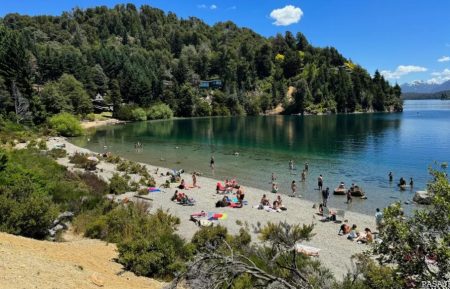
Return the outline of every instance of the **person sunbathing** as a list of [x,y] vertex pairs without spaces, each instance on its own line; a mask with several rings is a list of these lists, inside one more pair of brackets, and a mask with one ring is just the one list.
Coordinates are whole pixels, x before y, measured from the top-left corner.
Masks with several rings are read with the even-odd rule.
[[351,229],[349,225],[345,223],[346,224],[342,224],[340,227],[340,231],[339,229],[338,235],[345,235],[349,233],[350,233],[350,229]]
[[323,205],[324,204],[320,203],[318,209],[318,213],[319,215],[323,215]]
[[263,194],[263,196],[260,202],[260,205],[264,207],[265,206],[270,206],[270,202],[266,195],[267,194]]
[[228,184],[228,187],[231,189],[237,188],[236,189],[239,187],[239,186],[236,180],[237,179],[231,179]]
[[353,224],[351,228],[351,230],[347,238],[348,239],[352,241],[357,238],[358,238],[359,234],[358,230],[357,232],[357,228],[356,224]]
[[361,243],[372,243],[373,241],[373,235],[370,229],[369,228],[365,228],[364,233],[359,234],[359,236],[354,240]]
[[285,210],[287,210],[287,208],[283,206],[281,195],[278,195],[276,200],[278,203],[280,209],[284,211]]
[[228,186],[223,186],[221,182],[217,182],[216,187],[216,192],[217,194],[222,193],[228,193],[232,191],[232,190],[233,189]]
[[187,190],[188,188],[186,184],[184,179],[182,179],[180,185],[178,187],[179,189],[183,189]]
[[179,192],[177,189],[171,199],[173,201],[179,202],[185,198],[186,198],[186,196],[183,192]]
[[275,200],[273,203],[272,208],[272,210],[279,212],[281,211],[280,204],[278,201],[279,200]]

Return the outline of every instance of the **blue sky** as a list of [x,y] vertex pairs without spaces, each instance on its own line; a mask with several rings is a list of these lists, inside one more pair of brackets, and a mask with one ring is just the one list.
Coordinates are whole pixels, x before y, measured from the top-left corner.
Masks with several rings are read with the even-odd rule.
[[195,16],[210,24],[222,21],[230,20],[241,26],[248,27],[265,36],[270,36],[287,30],[304,33],[312,44],[318,46],[334,46],[345,56],[366,68],[372,73],[378,68],[392,82],[402,83],[417,80],[440,82],[450,79],[450,1],[446,0],[306,0],[302,1],[266,0],[151,0],[144,1],[140,0],[117,1],[113,0],[69,0],[65,1],[47,0],[0,0],[0,15],[16,12],[29,15],[46,14],[57,15],[76,6],[83,8],[99,5],[113,6],[118,3],[132,2],[137,6],[145,4],[167,11],[171,11],[182,17]]

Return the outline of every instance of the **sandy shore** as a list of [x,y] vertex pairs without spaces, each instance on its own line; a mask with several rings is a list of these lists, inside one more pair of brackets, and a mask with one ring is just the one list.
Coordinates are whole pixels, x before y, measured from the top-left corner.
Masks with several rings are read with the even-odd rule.
[[[280,213],[263,211],[252,207],[259,204],[262,195],[266,194],[272,202],[276,195],[259,189],[244,186],[245,198],[249,204],[240,209],[226,208],[215,208],[215,203],[223,197],[215,193],[216,180],[199,176],[196,183],[202,187],[185,191],[188,195],[196,200],[195,206],[181,206],[169,200],[176,188],[174,184],[169,188],[160,193],[152,193],[148,196],[152,199],[152,211],[162,208],[179,217],[181,221],[178,231],[184,238],[190,239],[199,228],[189,220],[190,214],[201,211],[223,213],[227,213],[228,218],[219,222],[227,227],[230,233],[234,234],[238,232],[241,227],[236,222],[241,221],[249,226],[251,233],[253,227],[259,223],[263,225],[270,221],[275,222],[286,221],[293,224],[315,224],[315,235],[308,245],[321,249],[319,258],[325,266],[334,272],[336,278],[341,279],[351,267],[350,257],[369,248],[365,245],[358,244],[338,235],[340,224],[332,222],[321,222],[321,216],[317,215],[317,209],[313,209],[313,202],[297,198],[283,197],[283,204],[288,210]],[[367,227],[375,229],[375,217],[354,212],[346,211],[345,216],[349,224],[357,224],[360,231]],[[64,143],[69,154],[80,152],[90,153],[90,151],[73,145],[63,138],[51,138],[48,142],[48,147],[52,148],[56,144]],[[96,174],[108,180],[115,171],[115,165],[103,162],[98,163]],[[154,177],[158,186],[166,181],[167,177],[157,175],[153,172],[158,168],[160,173],[165,173],[169,169],[145,164]],[[67,158],[58,159],[59,163],[67,167],[72,167]],[[334,199],[332,195],[327,205],[333,210],[333,202],[342,202],[342,199]],[[188,184],[192,184],[191,176],[185,172],[182,176]],[[252,240],[258,241],[257,236],[252,232]]]
[[8,234],[0,233],[0,289],[21,289],[28,288],[51,289],[61,288],[68,289],[94,289],[98,288],[111,289],[126,289],[130,288],[141,289],[161,289],[166,284],[149,278],[139,277],[130,272],[123,272],[123,266],[113,260],[118,256],[115,244],[108,244],[102,241],[83,238],[66,239],[66,242],[57,242],[41,241]]
[[111,118],[109,119],[101,120],[89,121],[85,121],[81,122],[81,124],[82,128],[87,129],[93,128],[101,126],[110,125],[121,124],[126,122],[117,119]]

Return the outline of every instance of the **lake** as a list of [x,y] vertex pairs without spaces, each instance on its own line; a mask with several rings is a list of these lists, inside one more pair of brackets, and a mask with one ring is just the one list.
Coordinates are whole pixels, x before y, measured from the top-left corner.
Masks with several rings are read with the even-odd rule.
[[[206,176],[222,179],[235,177],[244,185],[270,190],[271,172],[275,173],[281,193],[290,193],[291,180],[296,180],[299,193],[306,199],[318,202],[321,198],[317,186],[317,178],[321,173],[324,178],[324,187],[328,186],[332,191],[342,180],[348,187],[352,182],[361,185],[369,200],[354,199],[351,205],[345,204],[345,196],[332,196],[329,202],[330,206],[372,214],[375,208],[384,206],[395,201],[411,201],[415,191],[425,189],[429,180],[428,167],[438,162],[450,162],[450,101],[432,100],[405,100],[403,113],[386,113],[310,116],[282,116],[224,117],[199,118],[141,122],[99,128],[91,135],[72,139],[74,144],[99,152],[107,150],[129,159],[164,167],[200,171]],[[400,192],[396,185],[400,177],[404,177],[409,185],[409,177],[414,178],[414,189]],[[306,183],[300,183],[300,174],[305,162],[310,163]],[[209,167],[209,160],[213,154],[217,166],[213,172]],[[136,152],[133,145],[139,141],[145,146],[142,151]],[[288,165],[290,159],[295,161],[296,170],[290,171]],[[389,170],[394,173],[394,183],[388,181]],[[185,174],[186,179],[191,183],[191,178]],[[412,204],[405,207],[410,208],[416,206]]]

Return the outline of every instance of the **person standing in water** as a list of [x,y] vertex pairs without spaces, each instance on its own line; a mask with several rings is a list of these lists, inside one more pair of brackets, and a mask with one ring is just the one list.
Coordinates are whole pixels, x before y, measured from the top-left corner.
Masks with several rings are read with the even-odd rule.
[[304,171],[308,171],[309,167],[309,166],[308,162],[305,162],[304,167]]
[[413,179],[411,176],[410,180],[410,184],[409,182],[411,190],[413,189],[414,181],[413,183]]
[[289,168],[290,170],[294,170],[294,162],[295,161],[291,160],[289,162]]
[[352,191],[353,190],[349,189],[346,194],[347,198],[347,202],[345,203],[349,204],[352,203]]
[[318,187],[319,191],[322,191],[323,187],[323,177],[321,174],[318,178]]
[[216,168],[215,167],[215,161],[214,156],[211,156],[210,163],[211,170],[212,169]]
[[293,180],[291,184],[291,187],[292,193],[291,197],[295,197],[296,193],[296,190],[297,188],[295,180]]
[[276,180],[276,177],[274,173],[272,171],[271,180],[273,184]]
[[392,182],[393,180],[393,173],[391,172],[390,171],[388,177],[389,175],[389,182]]
[[304,182],[306,181],[306,173],[304,169],[301,174],[301,181]]

